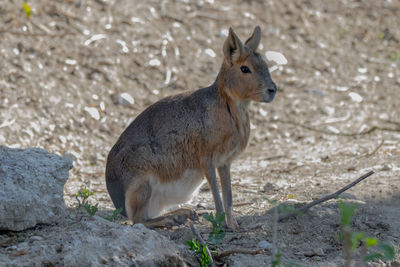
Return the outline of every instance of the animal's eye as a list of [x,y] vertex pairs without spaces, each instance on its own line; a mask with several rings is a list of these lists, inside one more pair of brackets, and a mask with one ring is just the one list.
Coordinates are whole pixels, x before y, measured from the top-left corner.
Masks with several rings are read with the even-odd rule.
[[250,69],[246,66],[241,66],[240,68],[243,73],[251,73]]

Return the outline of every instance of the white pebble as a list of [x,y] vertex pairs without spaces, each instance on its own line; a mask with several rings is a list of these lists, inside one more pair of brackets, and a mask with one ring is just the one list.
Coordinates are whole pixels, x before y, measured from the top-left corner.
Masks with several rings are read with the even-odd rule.
[[336,89],[338,91],[342,91],[343,92],[348,90],[349,88],[345,86],[337,86]]
[[107,38],[107,35],[105,34],[98,34],[94,35],[89,39],[84,42],[84,45],[87,46],[91,44],[92,42],[106,38]]
[[65,62],[67,65],[74,65],[78,62],[76,60],[72,59],[66,59]]
[[267,115],[267,113],[264,109],[260,108],[259,111],[260,115],[265,116]]
[[121,93],[120,96],[121,98],[128,102],[128,104],[132,105],[133,103],[134,105],[134,99],[130,94],[126,93]]
[[358,68],[358,72],[363,74],[367,72],[367,68]]
[[160,60],[158,59],[152,59],[149,61],[149,65],[152,66],[160,66],[161,64]]
[[357,93],[351,92],[350,91],[349,96],[353,101],[358,103],[362,102],[363,98]]
[[208,48],[206,50],[205,48],[205,53],[209,56],[213,58],[216,57],[216,54],[212,49]]
[[119,104],[127,106],[133,105],[134,103],[135,102],[133,97],[129,94],[125,92],[126,93],[122,93],[116,96],[114,100],[116,104]]
[[279,52],[271,51],[267,51],[265,54],[266,57],[268,61],[272,61],[278,64],[279,65],[283,65],[287,64],[288,61],[287,60],[283,54]]
[[85,107],[84,110],[89,113],[89,114],[93,119],[98,120],[100,119],[100,114],[97,108],[93,107]]

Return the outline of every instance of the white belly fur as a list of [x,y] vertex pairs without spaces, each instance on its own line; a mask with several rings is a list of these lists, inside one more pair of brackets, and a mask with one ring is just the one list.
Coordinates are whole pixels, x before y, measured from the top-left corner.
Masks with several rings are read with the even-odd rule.
[[203,174],[198,170],[191,169],[187,169],[180,178],[172,182],[166,183],[161,183],[156,177],[152,175],[149,180],[152,190],[151,197],[147,209],[147,214],[148,218],[153,218],[160,215],[167,210],[182,204],[189,202],[198,192],[205,179],[203,179]]

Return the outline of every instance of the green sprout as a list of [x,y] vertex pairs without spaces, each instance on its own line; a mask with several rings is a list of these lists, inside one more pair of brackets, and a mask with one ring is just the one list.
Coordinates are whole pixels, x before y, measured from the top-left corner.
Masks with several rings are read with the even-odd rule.
[[22,8],[25,12],[28,19],[30,17],[32,12],[31,8],[25,0],[22,7]]
[[[341,229],[342,227],[341,239],[343,240],[344,250],[345,254],[346,266],[350,266],[354,255],[357,249],[361,246],[360,259],[364,262],[368,262],[373,261],[379,259],[384,261],[388,261],[394,259],[395,255],[395,251],[393,247],[389,245],[385,244],[381,244],[376,238],[372,237],[367,237],[365,233],[361,232],[353,232],[350,227],[354,215],[357,208],[357,204],[352,204],[346,203],[340,200],[339,202],[339,206],[341,217]],[[367,254],[368,250],[373,247],[377,247],[377,252]]]
[[207,248],[205,244],[202,244],[202,245],[194,238],[190,241],[189,240],[185,242],[189,245],[189,249],[195,252],[196,255],[201,255],[201,266],[203,267],[207,265],[211,264],[211,260],[207,252]]
[[123,209],[121,208],[117,208],[119,209],[115,209],[113,212],[113,215],[105,217],[105,219],[110,221],[114,221],[117,217],[122,211]]
[[215,246],[219,244],[225,236],[225,231],[223,227],[223,225],[225,221],[225,213],[216,213],[215,218],[212,212],[209,214],[203,214],[203,218],[208,221],[212,224],[212,230],[209,235],[209,239],[208,240]]
[[89,215],[92,216],[98,211],[98,203],[95,205],[90,205],[88,202],[88,198],[94,194],[93,192],[89,192],[85,186],[84,190],[81,192],[80,190],[75,196],[78,203],[78,207],[79,207],[83,206]]

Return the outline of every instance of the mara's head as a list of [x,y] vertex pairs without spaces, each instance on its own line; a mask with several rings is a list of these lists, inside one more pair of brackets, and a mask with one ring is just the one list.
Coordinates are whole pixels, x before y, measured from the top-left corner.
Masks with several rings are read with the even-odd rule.
[[250,100],[261,102],[270,102],[273,100],[277,90],[275,83],[271,79],[267,64],[260,55],[256,51],[261,39],[261,30],[258,25],[248,40],[243,44],[231,27],[229,30],[229,35],[226,40],[223,47],[224,57],[224,62],[221,70],[220,77],[223,81],[223,86],[226,94],[235,100],[249,101]]

